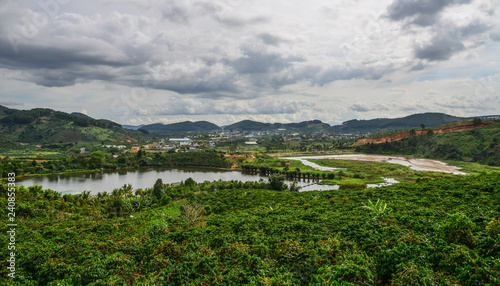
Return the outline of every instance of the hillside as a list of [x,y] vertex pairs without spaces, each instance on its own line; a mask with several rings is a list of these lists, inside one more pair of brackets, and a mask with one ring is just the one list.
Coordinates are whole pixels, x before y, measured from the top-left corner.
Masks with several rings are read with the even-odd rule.
[[331,125],[321,122],[320,120],[316,120],[306,121],[298,123],[265,123],[248,120],[244,120],[239,122],[229,125],[224,128],[226,130],[232,130],[255,131],[261,131],[282,129],[291,130],[296,130],[314,128],[327,128]]
[[384,154],[400,154],[421,156],[429,158],[471,161],[496,166],[500,166],[500,122],[493,120],[485,121],[481,124],[474,126],[469,122],[466,124],[451,126],[446,126],[424,130],[415,130],[414,135],[407,131],[387,136],[379,136],[375,135],[374,138],[367,138],[358,140],[356,148],[356,151],[360,152]]
[[[299,132],[310,131],[311,129],[328,131],[334,133],[338,133],[355,132],[365,134],[412,128],[418,128],[423,124],[427,127],[432,127],[468,119],[449,115],[441,113],[423,113],[408,116],[401,118],[383,118],[367,120],[350,120],[342,123],[342,125],[332,126],[319,120],[312,120],[295,123],[267,123],[250,120],[243,120],[223,127],[224,130],[257,131],[274,131],[280,129]],[[123,126],[129,129],[139,129],[154,133],[169,132],[202,132],[220,130],[221,127],[206,121],[199,121],[195,122],[187,121],[170,124],[166,124],[158,123],[141,126]]]
[[169,124],[165,124],[157,123],[143,126],[138,129],[141,130],[146,130],[149,132],[188,132],[192,131],[196,132],[211,131],[220,129],[220,127],[212,123],[205,121],[199,121],[195,122],[187,121],[177,123]]
[[470,118],[457,117],[441,113],[422,113],[420,114],[415,114],[401,118],[382,118],[367,120],[358,120],[356,119],[347,121],[338,126],[334,126],[332,129],[338,132],[372,132],[370,133],[382,132],[401,129],[418,128],[423,124],[427,127],[434,127],[453,122],[465,120]]
[[384,133],[375,134],[369,138],[361,138],[356,141],[355,145],[362,145],[371,143],[378,144],[388,142],[397,141],[417,135],[427,135],[429,132],[434,134],[437,133],[462,132],[467,131],[473,129],[481,129],[493,123],[491,122],[481,123],[476,126],[473,125],[472,120],[456,122],[450,126],[445,125],[433,128],[429,128],[418,130],[413,129],[414,131],[388,132],[393,134],[389,135],[385,135]]
[[10,142],[37,144],[64,143],[73,142],[108,142],[135,141],[149,138],[151,137],[143,132],[123,129],[120,124],[107,120],[97,120],[82,114],[75,115],[44,108],[37,108],[29,110],[20,110],[12,109],[1,106],[0,111],[0,134],[3,140]]

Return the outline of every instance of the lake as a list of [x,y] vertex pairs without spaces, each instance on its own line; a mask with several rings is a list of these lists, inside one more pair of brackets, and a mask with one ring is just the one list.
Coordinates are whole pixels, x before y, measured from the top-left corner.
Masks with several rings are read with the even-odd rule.
[[[186,180],[187,178],[191,178],[197,182],[224,180],[225,181],[235,180],[244,182],[249,181],[258,181],[262,179],[267,181],[269,177],[259,174],[244,173],[236,171],[194,167],[175,167],[166,168],[144,168],[133,170],[109,171],[105,171],[85,173],[74,173],[55,175],[50,175],[22,178],[18,178],[16,184],[26,186],[39,185],[63,193],[80,193],[87,190],[94,194],[101,192],[111,192],[113,189],[122,187],[125,184],[131,184],[134,189],[141,188],[152,188],[157,179],[161,179],[165,184],[179,183]],[[314,189],[321,190],[335,189],[335,186],[324,186],[316,185],[310,186],[313,182],[307,180],[298,182],[298,186],[308,186],[300,191],[305,191]],[[293,182],[288,180],[284,182],[289,185]]]
[[[212,181],[222,180],[227,181],[233,180],[245,182],[250,181],[268,180],[268,176],[251,173],[244,173],[236,171],[194,167],[175,168],[171,168],[146,168],[134,170],[108,171],[85,173],[74,173],[55,175],[50,175],[22,178],[18,178],[16,184],[26,186],[39,185],[46,189],[51,189],[63,193],[80,193],[84,191],[89,191],[93,194],[100,192],[111,192],[113,189],[122,187],[125,184],[131,184],[134,189],[141,188],[152,188],[157,179],[161,179],[166,184],[180,183],[190,177],[197,182]],[[337,185],[316,185],[317,181],[309,180],[303,180],[296,182],[302,187],[299,191],[326,190],[335,190],[340,187]],[[386,179],[386,183],[369,185],[368,187],[375,187],[389,185],[398,182],[391,179]],[[286,179],[285,183],[289,185],[293,182]]]
[[[265,175],[235,171],[195,167],[172,167],[168,168],[147,168],[135,170],[107,171],[73,174],[51,175],[18,179],[16,183],[27,186],[38,185],[63,193],[80,193],[86,190],[94,194],[101,192],[109,192],[126,184],[131,184],[134,189],[141,188],[152,188],[157,179],[161,178],[165,184],[179,183],[190,177],[197,182],[224,180],[228,181],[233,180],[245,182],[250,181],[269,180]],[[323,171],[332,171],[337,168],[321,166],[307,160],[309,159],[343,159],[394,163],[404,165],[414,170],[446,172],[456,174],[465,174],[456,167],[436,160],[410,158],[401,156],[372,155],[360,154],[350,154],[348,155],[306,156],[296,157],[281,157],[281,159],[294,160],[299,160],[304,164]],[[297,183],[302,187],[299,191],[324,190],[336,190],[340,186],[318,185],[316,181],[302,180]],[[376,187],[390,185],[398,182],[393,179],[384,177],[385,183],[377,184],[369,184],[368,187]],[[290,185],[292,181],[286,180],[286,184]]]

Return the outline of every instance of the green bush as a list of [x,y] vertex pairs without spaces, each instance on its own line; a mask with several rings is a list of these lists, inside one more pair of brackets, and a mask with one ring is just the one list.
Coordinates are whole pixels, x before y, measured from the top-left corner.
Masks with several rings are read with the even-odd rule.
[[495,238],[499,236],[500,234],[500,218],[493,218],[487,225],[486,230],[489,236],[490,236],[493,238]]
[[474,237],[472,233],[473,229],[475,228],[475,224],[471,221],[469,217],[461,213],[455,213],[448,216],[445,221],[442,225],[438,227],[441,236],[447,243],[463,244],[471,247],[474,243]]
[[172,198],[166,194],[164,194],[161,199],[160,202],[161,205],[163,206],[169,204],[171,202]]
[[148,225],[145,230],[145,235],[147,235],[151,237],[162,234],[166,234],[168,231],[168,224],[165,220],[161,219],[157,219],[152,221],[148,224]]
[[418,265],[413,262],[401,263],[403,264],[398,265],[397,270],[393,277],[391,281],[391,285],[397,286],[398,285],[409,285],[428,286],[432,286],[437,285],[436,280],[431,269]]
[[339,188],[340,190],[351,189],[362,188],[366,188],[367,186],[367,184],[362,183],[358,184],[352,183],[343,183],[345,184],[340,184]]

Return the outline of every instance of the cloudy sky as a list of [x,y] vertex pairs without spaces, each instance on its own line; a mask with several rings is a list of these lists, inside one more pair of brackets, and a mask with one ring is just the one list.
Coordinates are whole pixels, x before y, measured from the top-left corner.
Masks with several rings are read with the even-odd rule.
[[187,120],[207,120],[221,125],[247,119],[269,122],[294,122],[316,119],[333,124],[356,118],[398,117],[423,112],[442,112],[459,116],[500,114],[500,0],[369,0],[307,1],[285,0],[265,1],[222,0],[0,0],[0,105],[21,109],[45,107],[68,112],[83,112],[95,118],[107,118],[123,124],[171,123]]

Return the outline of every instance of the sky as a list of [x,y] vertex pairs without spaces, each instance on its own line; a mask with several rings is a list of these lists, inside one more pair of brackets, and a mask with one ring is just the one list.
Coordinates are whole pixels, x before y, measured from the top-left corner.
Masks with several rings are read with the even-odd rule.
[[364,0],[312,1],[174,0],[147,0],[141,1],[119,0],[0,0],[0,105],[18,109],[42,107],[68,112],[81,112],[97,119],[109,119],[119,123],[132,125],[206,120],[222,126],[246,119],[268,122],[296,122],[317,119],[334,125],[352,119],[393,118],[426,112],[441,112],[457,116],[500,115],[500,0]]

